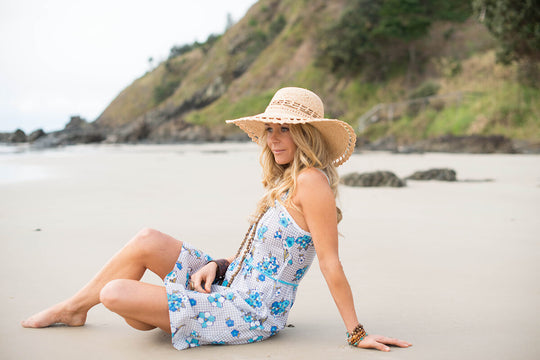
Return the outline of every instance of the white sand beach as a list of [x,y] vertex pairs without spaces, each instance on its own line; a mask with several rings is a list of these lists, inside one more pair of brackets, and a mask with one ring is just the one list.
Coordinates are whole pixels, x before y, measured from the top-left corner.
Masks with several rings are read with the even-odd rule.
[[[417,170],[446,167],[455,169],[459,180],[493,179],[489,182],[463,181],[454,182],[408,181],[406,188],[363,188],[341,187],[340,204],[344,214],[340,246],[342,262],[354,292],[358,316],[368,332],[401,338],[414,343],[410,349],[393,348],[389,354],[346,346],[344,327],[316,262],[300,286],[288,323],[293,325],[267,341],[241,346],[208,346],[177,352],[170,343],[168,335],[158,330],[142,332],[130,328],[123,320],[100,305],[90,311],[86,326],[75,328],[56,326],[45,329],[23,329],[18,323],[26,317],[71,295],[94,275],[111,255],[143,227],[153,227],[207,251],[218,258],[234,254],[248,226],[247,219],[262,192],[257,147],[253,144],[209,144],[201,145],[78,146],[44,151],[0,152],[0,280],[0,359],[179,359],[436,359],[540,359],[540,155],[410,154],[368,153],[356,154],[338,170],[343,174],[388,169],[403,178]],[[160,278],[148,274],[143,280],[159,284]]]

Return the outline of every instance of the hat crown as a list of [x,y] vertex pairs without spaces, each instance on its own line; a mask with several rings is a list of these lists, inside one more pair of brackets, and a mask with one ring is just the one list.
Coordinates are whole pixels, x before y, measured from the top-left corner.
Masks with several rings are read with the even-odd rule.
[[265,111],[266,115],[276,114],[281,116],[286,115],[291,117],[310,118],[324,118],[324,106],[321,99],[314,93],[306,89],[293,87],[287,87],[277,91]]

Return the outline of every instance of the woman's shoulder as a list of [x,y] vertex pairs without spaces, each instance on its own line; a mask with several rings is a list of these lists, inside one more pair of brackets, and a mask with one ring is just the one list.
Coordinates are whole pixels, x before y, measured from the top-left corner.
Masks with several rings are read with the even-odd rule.
[[297,186],[306,187],[310,188],[311,187],[329,187],[329,181],[327,175],[321,170],[317,168],[311,167],[302,170],[297,177]]
[[300,172],[297,178],[297,187],[293,201],[298,206],[303,209],[309,206],[309,208],[322,206],[323,204],[327,204],[331,205],[335,201],[335,197],[326,176],[321,170],[314,168],[307,168]]

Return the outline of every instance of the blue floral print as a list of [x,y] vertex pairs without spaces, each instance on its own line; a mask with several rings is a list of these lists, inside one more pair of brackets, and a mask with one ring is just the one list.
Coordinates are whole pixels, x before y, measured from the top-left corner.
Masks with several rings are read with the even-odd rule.
[[311,243],[311,236],[307,235],[303,235],[305,236],[298,237],[295,241],[303,250],[306,250]]
[[233,321],[230,317],[226,319],[226,325],[229,327],[233,327],[235,323],[234,324],[234,319]]
[[261,271],[265,273],[271,275],[276,275],[279,267],[276,257],[272,256],[265,256],[262,261],[257,264],[257,268]]
[[218,293],[213,294],[208,296],[208,301],[214,306],[221,308],[223,307],[223,303],[226,299],[224,296]]
[[288,300],[284,300],[280,301],[277,301],[272,303],[270,310],[272,315],[282,315],[286,310],[290,303],[290,301]]
[[261,336],[259,336],[248,340],[249,343],[257,342],[262,340],[264,338]]
[[251,307],[255,308],[259,308],[262,306],[262,302],[260,298],[260,293],[256,291],[250,291],[249,298],[245,299],[245,300]]
[[177,275],[175,271],[172,271],[168,274],[167,274],[164,280],[165,282],[176,283],[177,281]]
[[167,295],[168,299],[168,302],[169,310],[174,312],[177,311],[180,307],[184,307],[183,306],[182,298],[177,294],[173,293]]
[[198,339],[193,338],[189,338],[185,340],[190,348],[191,348],[200,346],[199,341]]
[[264,235],[267,231],[268,230],[267,226],[263,226],[265,225],[261,226],[257,232],[257,236],[259,240],[262,240],[264,236]]
[[286,228],[290,224],[291,220],[288,218],[284,212],[281,212],[279,215],[279,224],[284,227]]
[[264,319],[262,320],[257,319],[256,317],[250,314],[248,314],[243,316],[243,318],[245,322],[250,324],[250,330],[263,329],[264,329],[263,322],[265,321]]
[[295,242],[295,241],[294,237],[287,237],[285,241],[286,246],[290,248],[291,247],[292,247]]
[[207,312],[200,312],[196,317],[197,321],[200,323],[202,328],[205,328],[213,325],[216,319],[211,313]]
[[306,272],[309,267],[310,266],[306,266],[306,267],[300,269],[296,271],[296,273],[294,279],[296,281],[298,281],[302,279]]

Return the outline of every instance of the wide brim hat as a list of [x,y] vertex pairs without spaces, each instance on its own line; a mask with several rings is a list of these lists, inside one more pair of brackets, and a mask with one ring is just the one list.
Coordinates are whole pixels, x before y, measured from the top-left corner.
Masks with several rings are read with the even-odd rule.
[[334,166],[339,166],[349,159],[354,150],[356,141],[356,135],[353,128],[347,123],[341,120],[324,118],[324,107],[321,99],[314,93],[306,89],[293,87],[287,87],[277,91],[266,109],[264,113],[232,120],[227,120],[226,123],[231,123],[236,125],[246,132],[253,141],[259,144],[266,128],[265,124],[271,123],[284,124],[310,124],[319,130],[325,140],[333,160]]

